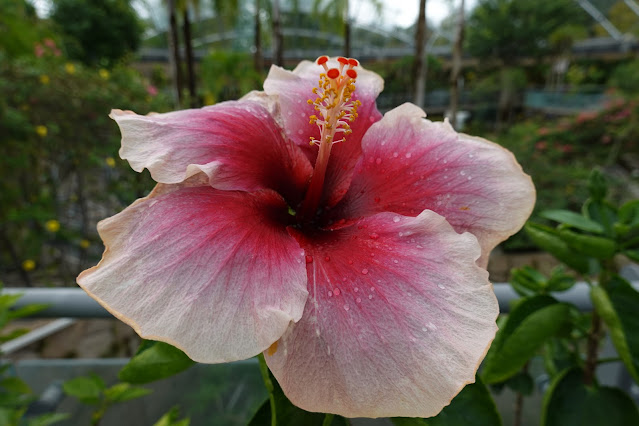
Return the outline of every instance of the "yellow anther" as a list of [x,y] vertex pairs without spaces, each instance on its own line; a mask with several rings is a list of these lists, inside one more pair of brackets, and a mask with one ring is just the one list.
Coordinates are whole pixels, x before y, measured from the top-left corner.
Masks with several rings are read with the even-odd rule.
[[331,144],[345,141],[344,136],[338,139],[334,136],[340,133],[344,135],[352,134],[352,130],[347,123],[354,121],[357,116],[357,107],[361,105],[361,101],[353,101],[352,97],[355,90],[355,83],[358,73],[352,68],[359,64],[355,59],[339,58],[337,66],[331,66],[328,58],[323,56],[318,59],[318,64],[323,66],[326,71],[319,75],[318,86],[311,91],[317,96],[313,101],[308,99],[308,103],[313,105],[319,114],[309,116],[309,124],[315,124],[319,127],[320,135],[319,141],[311,137],[310,144],[312,145],[326,142]]
[[314,101],[310,99],[308,99],[307,102],[309,105],[312,104],[314,104]]

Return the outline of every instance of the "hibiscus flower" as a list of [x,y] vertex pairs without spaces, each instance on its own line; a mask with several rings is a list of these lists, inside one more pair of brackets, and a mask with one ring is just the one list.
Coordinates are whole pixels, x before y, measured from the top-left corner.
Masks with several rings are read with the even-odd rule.
[[157,185],[153,191],[118,214],[99,223],[98,229],[106,247],[101,263],[78,276],[78,284],[119,319],[132,326],[143,338],[165,341],[185,351],[195,362],[216,363],[245,359],[264,352],[268,366],[291,401],[303,409],[352,417],[413,416],[435,416],[466,384],[474,381],[475,373],[495,334],[498,305],[485,269],[490,250],[522,226],[534,205],[534,187],[510,152],[486,140],[456,133],[447,122],[433,123],[415,106],[407,103],[381,116],[374,103],[383,86],[383,80],[351,59],[322,57],[314,63],[303,62],[292,72],[272,66],[262,92],[253,92],[241,99],[199,109],[144,116],[118,110],[111,112],[123,135],[120,154],[137,172],[147,168]]

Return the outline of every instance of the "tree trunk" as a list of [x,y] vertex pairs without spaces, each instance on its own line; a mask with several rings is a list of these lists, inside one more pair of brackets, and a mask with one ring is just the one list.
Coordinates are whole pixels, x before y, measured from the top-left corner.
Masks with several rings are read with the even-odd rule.
[[424,106],[424,101],[425,81],[426,77],[425,72],[425,66],[424,62],[426,38],[426,0],[420,0],[420,5],[418,19],[416,24],[415,43],[415,53],[413,75],[413,81],[415,81],[414,103],[422,109]]
[[254,57],[254,67],[256,71],[261,74],[263,69],[262,47],[261,34],[261,30],[260,13],[261,9],[260,4],[260,0],[255,0],[255,7],[254,30],[254,44],[255,48]]
[[508,111],[511,104],[511,83],[509,80],[509,73],[510,69],[508,65],[504,64],[500,70],[500,90],[496,117],[495,130],[499,133],[502,129],[504,124],[507,120]]
[[189,94],[189,102],[191,107],[194,108],[198,106],[198,102],[196,90],[195,71],[195,61],[192,42],[191,31],[191,25],[188,12],[188,8],[185,8],[183,12],[183,35],[185,47],[187,71],[187,78]]
[[461,69],[462,59],[462,50],[465,28],[465,21],[464,17],[465,7],[465,0],[461,0],[460,9],[458,13],[458,19],[456,31],[456,36],[452,54],[452,67],[450,80],[451,84],[450,103],[450,122],[454,129],[457,125],[457,118],[459,99],[459,77]]
[[181,68],[181,61],[179,49],[178,28],[176,14],[176,4],[175,0],[168,0],[167,4],[169,15],[169,30],[168,34],[169,52],[169,59],[173,83],[174,97],[177,107],[180,108],[182,101],[182,94],[183,80]]
[[273,0],[272,9],[272,19],[273,41],[273,62],[275,65],[282,66],[283,64],[283,39],[281,29],[280,13],[280,9],[279,0]]
[[351,28],[349,14],[349,0],[344,0],[345,4],[344,5],[343,15],[344,31],[344,56],[350,59],[351,55]]

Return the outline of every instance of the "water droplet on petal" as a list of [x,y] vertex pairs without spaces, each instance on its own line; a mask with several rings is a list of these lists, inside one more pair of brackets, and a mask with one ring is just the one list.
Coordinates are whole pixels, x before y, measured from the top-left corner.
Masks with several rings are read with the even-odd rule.
[[298,132],[299,135],[302,135],[303,134],[303,130],[301,129],[299,129]]
[[313,262],[313,256],[310,255],[306,255],[306,263],[309,264]]
[[398,264],[398,260],[396,258],[395,260],[394,258],[393,263]]
[[399,216],[395,216],[393,219],[394,224],[395,223],[398,223],[400,221],[400,217]]
[[381,158],[377,158],[375,161],[376,164],[379,165],[381,164],[382,160]]
[[397,158],[399,154],[397,153],[399,152],[394,152],[393,155],[393,157]]
[[352,265],[353,263],[353,261],[349,259],[348,262],[348,264]]
[[375,291],[375,288],[374,287],[370,287],[370,291],[373,292]]
[[370,295],[368,296],[369,300],[373,298],[373,295]]
[[368,269],[362,269],[361,273],[364,275],[367,275],[368,273]]
[[350,308],[348,305],[344,305],[344,310],[348,311]]
[[327,294],[328,294],[328,297],[332,297],[333,296],[333,292],[329,290]]
[[358,287],[355,287],[354,290],[354,292],[358,292],[359,291]]
[[462,170],[461,172],[460,170],[460,175],[463,176],[467,175],[466,174],[466,172]]
[[406,153],[405,156],[407,159],[411,158],[412,154],[413,153],[408,152],[410,153]]
[[335,288],[333,292],[335,296],[339,296],[341,293],[341,292],[339,288]]
[[402,232],[400,232],[398,233],[399,237],[403,237],[404,233]]
[[376,233],[372,233],[369,235],[371,239],[375,240],[379,238],[379,235]]
[[361,298],[358,297],[356,300],[357,303],[361,303]]
[[438,288],[443,289],[445,289],[445,286],[442,284],[438,284],[438,286],[437,284]]
[[328,260],[329,262],[331,258],[329,257],[331,256],[325,256],[324,260],[328,262]]

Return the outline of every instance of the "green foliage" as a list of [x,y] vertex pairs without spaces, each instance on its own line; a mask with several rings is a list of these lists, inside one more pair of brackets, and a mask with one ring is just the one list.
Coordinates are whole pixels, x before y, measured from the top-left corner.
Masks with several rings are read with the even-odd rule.
[[119,379],[131,383],[140,384],[147,383],[165,378],[185,370],[195,364],[191,359],[180,350],[164,342],[154,342],[148,341],[140,350],[119,373]]
[[106,66],[111,66],[128,53],[136,50],[140,43],[143,31],[142,25],[133,8],[128,0],[55,0],[51,18],[57,25],[60,32],[63,36],[64,48],[69,57],[87,64]]
[[521,268],[511,270],[511,278],[510,283],[514,290],[520,295],[524,297],[531,296],[536,294],[545,295],[551,292],[561,292],[570,289],[576,282],[575,278],[571,275],[565,273],[563,267],[554,268],[549,278],[532,267],[526,265]]
[[528,1],[508,0],[481,0],[468,19],[467,28],[467,48],[473,56],[480,58],[498,58],[507,63],[511,63],[522,57],[537,56],[548,51],[549,45],[546,41],[548,37],[561,27],[569,24],[578,25],[589,21],[586,13],[570,0],[541,0],[532,2]]
[[[54,42],[45,40],[40,45],[43,51],[40,57],[32,55],[9,61],[0,61],[0,145],[0,191],[3,201],[0,206],[0,273],[19,274],[27,285],[31,276],[36,275],[42,284],[63,280],[68,283],[102,251],[95,229],[96,217],[88,204],[98,205],[114,213],[137,198],[143,196],[153,185],[148,176],[133,173],[126,163],[115,159],[120,143],[119,129],[107,115],[114,106],[144,114],[150,111],[164,112],[170,106],[167,97],[152,87],[135,71],[120,66],[109,70],[88,68],[56,55]],[[80,259],[82,264],[70,263],[71,256]]]
[[178,406],[173,407],[156,422],[153,426],[190,426],[190,419],[186,418],[180,419],[180,411]]
[[452,400],[450,405],[444,408],[437,416],[426,419],[402,418],[396,418],[392,419],[394,426],[455,426],[459,425],[472,426],[482,426],[486,425],[499,426],[503,423],[494,402],[488,390],[479,377],[476,377],[475,383],[466,385],[462,391]]
[[618,353],[632,377],[639,383],[639,317],[636,310],[639,306],[639,293],[627,282],[619,277],[614,277],[605,288],[598,286],[591,289],[591,297],[595,307],[609,329],[611,338]]
[[[590,174],[587,187],[590,196],[584,203],[580,212],[556,210],[542,212],[540,216],[557,223],[556,227],[527,223],[526,228],[532,239],[562,262],[583,274],[590,287],[590,295],[594,309],[593,314],[581,314],[576,308],[568,306],[563,326],[540,322],[536,333],[546,333],[545,338],[536,341],[542,343],[544,366],[553,381],[545,393],[541,424],[545,426],[566,425],[622,425],[639,423],[639,412],[632,399],[620,389],[600,386],[596,379],[597,364],[608,361],[598,359],[598,349],[605,325],[620,357],[612,361],[622,361],[635,381],[639,381],[639,328],[639,293],[619,275],[613,258],[639,249],[639,200],[632,200],[619,207],[606,198],[612,191],[603,173],[596,169]],[[503,349],[508,336],[514,336],[513,328],[519,329],[542,311],[560,305],[546,295],[548,291],[562,291],[574,285],[574,278],[561,272],[554,271],[550,279],[529,266],[513,271],[513,288],[524,297],[519,301],[500,330],[485,360],[483,376],[487,382],[500,382],[517,370],[511,367],[513,356]],[[521,353],[523,346],[534,346],[529,342],[521,342],[517,348]],[[527,388],[518,385],[517,393],[527,394]],[[536,353],[529,351],[527,358],[531,359]],[[517,375],[527,373],[525,366]],[[517,376],[512,374],[508,384]],[[596,273],[599,279],[591,281]]]
[[482,377],[486,383],[495,383],[503,381],[516,374],[537,352],[542,345],[552,337],[564,332],[570,326],[570,306],[559,302],[548,296],[540,296],[525,299],[515,307],[508,317],[505,324],[499,330],[485,358],[482,373]]
[[91,417],[91,425],[98,425],[106,412],[112,405],[125,402],[134,399],[142,397],[151,393],[151,389],[133,386],[128,383],[118,383],[108,388],[102,379],[94,373],[87,377],[78,377],[65,382],[63,385],[63,389],[66,394],[76,398],[83,403],[89,405],[96,406]]
[[639,94],[639,60],[633,60],[633,61],[621,64],[615,69],[609,79],[608,84],[617,89],[624,95],[635,95]]
[[3,53],[9,58],[13,58],[27,54],[32,54],[37,43],[45,37],[50,37],[50,33],[44,25],[39,22],[32,4],[24,0],[0,0],[0,35],[0,61]]
[[583,382],[584,372],[580,369],[569,369],[556,377],[547,392],[544,399],[541,426],[564,426],[568,425],[591,426],[625,426],[639,423],[639,413],[632,399],[621,390],[609,387],[587,386]]
[[201,66],[201,72],[203,85],[205,92],[205,99],[207,104],[212,104],[218,102],[237,99],[252,90],[256,90],[261,88],[263,78],[253,67],[252,63],[253,59],[250,55],[243,53],[223,51],[212,51],[203,60]]

